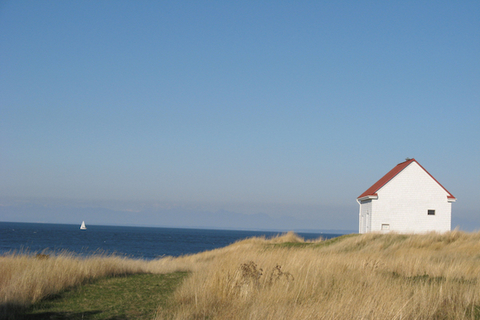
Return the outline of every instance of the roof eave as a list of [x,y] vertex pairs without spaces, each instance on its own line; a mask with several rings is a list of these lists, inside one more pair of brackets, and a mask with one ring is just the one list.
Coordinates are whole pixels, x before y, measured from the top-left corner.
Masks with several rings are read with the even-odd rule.
[[378,195],[376,194],[372,194],[374,195],[369,195],[361,197],[357,199],[358,201],[373,200],[374,200],[378,199]]
[[456,201],[456,198],[454,197],[447,196],[447,201],[450,203],[452,203]]

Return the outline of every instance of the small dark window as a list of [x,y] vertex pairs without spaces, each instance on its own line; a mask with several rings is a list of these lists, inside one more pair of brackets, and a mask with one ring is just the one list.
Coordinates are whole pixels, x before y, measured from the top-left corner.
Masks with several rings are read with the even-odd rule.
[[428,211],[428,215],[435,215],[435,210],[433,210],[429,209]]

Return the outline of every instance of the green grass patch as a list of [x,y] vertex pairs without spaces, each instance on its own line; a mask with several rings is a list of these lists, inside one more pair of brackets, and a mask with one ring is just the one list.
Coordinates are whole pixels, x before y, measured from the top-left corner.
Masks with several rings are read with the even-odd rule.
[[158,307],[169,308],[169,299],[176,288],[189,273],[183,272],[177,272],[168,274],[140,274],[123,277],[109,278],[102,279],[89,284],[83,285],[41,301],[35,304],[24,313],[23,319],[131,319],[153,319]]
[[344,235],[326,240],[321,242],[315,243],[315,247],[322,247],[329,246],[342,241],[348,238],[354,237],[360,235],[358,234],[347,234],[345,235]]
[[295,242],[283,242],[285,243],[274,244],[271,246],[276,247],[289,247],[302,248],[307,247],[313,245],[313,243]]
[[324,241],[312,243],[306,242],[287,242],[275,244],[271,244],[270,246],[275,247],[291,247],[295,248],[316,247],[323,247],[331,245],[339,242],[345,240],[343,239],[349,238],[354,236],[358,236],[358,234],[348,234],[329,239]]

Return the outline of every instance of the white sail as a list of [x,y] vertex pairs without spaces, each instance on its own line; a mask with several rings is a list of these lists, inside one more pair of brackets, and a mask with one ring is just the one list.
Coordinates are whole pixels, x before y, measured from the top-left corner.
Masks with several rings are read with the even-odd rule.
[[85,225],[85,223],[83,220],[82,223],[80,227],[81,230],[86,230],[87,229]]

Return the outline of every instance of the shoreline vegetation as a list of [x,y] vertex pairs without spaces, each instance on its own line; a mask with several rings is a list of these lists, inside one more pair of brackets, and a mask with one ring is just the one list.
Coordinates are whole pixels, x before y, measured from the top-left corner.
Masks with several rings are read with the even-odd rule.
[[[480,233],[467,233],[456,230],[441,234],[435,233],[408,235],[391,233],[387,234],[370,233],[361,235],[353,234],[327,240],[320,239],[308,241],[291,232],[272,238],[255,237],[239,241],[227,247],[180,257],[166,257],[150,261],[103,255],[80,258],[70,253],[32,255],[15,253],[0,256],[0,317],[13,319],[14,310],[18,314],[63,292],[71,291],[108,279],[134,279],[136,274],[166,275],[179,272],[183,274],[169,292],[168,303],[158,305],[148,319],[395,319],[480,319]],[[102,311],[94,315],[90,314],[87,319],[101,319]],[[86,315],[93,310],[83,310]]]

